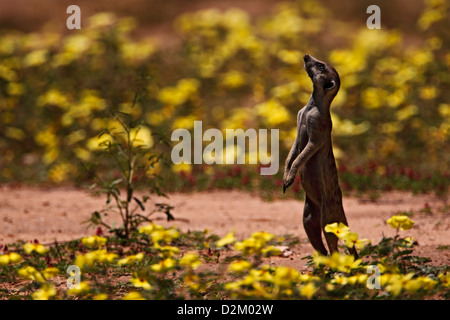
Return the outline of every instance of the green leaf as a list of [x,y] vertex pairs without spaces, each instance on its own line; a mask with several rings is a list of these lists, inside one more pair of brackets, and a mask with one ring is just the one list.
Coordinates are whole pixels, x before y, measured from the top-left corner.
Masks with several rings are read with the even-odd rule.
[[142,210],[145,211],[145,208],[143,204],[138,198],[134,197],[133,198]]
[[414,251],[412,250],[404,250],[402,251],[401,251],[395,254],[393,257],[394,260],[398,258],[400,256],[408,255],[412,253]]
[[110,186],[114,186],[122,182],[123,180],[124,179],[120,178],[118,179],[117,179],[111,182],[110,185]]

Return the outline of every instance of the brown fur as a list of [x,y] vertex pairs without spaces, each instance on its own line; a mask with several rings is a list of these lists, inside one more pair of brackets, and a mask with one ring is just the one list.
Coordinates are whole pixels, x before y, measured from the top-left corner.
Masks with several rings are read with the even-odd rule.
[[[283,192],[292,184],[298,171],[303,188],[306,194],[303,219],[304,228],[313,247],[323,255],[327,255],[327,251],[322,241],[322,230],[330,253],[338,251],[338,239],[334,234],[325,232],[324,228],[328,223],[341,222],[348,226],[342,203],[342,193],[339,185],[337,169],[333,152],[331,135],[332,125],[330,113],[330,105],[340,88],[340,79],[336,70],[330,65],[314,58],[309,55],[305,55],[304,59],[306,71],[312,80],[314,89],[307,105],[298,112],[297,121],[297,137],[286,159],[283,181]],[[351,252],[357,257],[356,248],[351,248]]]

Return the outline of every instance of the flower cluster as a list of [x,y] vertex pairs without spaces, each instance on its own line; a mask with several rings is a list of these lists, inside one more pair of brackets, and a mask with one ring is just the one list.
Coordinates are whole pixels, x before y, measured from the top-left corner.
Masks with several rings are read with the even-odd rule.
[[329,268],[334,271],[339,271],[345,273],[349,273],[351,270],[359,268],[360,265],[363,260],[359,259],[355,260],[354,256],[352,255],[341,254],[337,252],[333,252],[330,257],[323,256],[315,252],[313,260],[317,267],[321,266],[325,266]]
[[267,242],[268,242],[274,238],[274,235],[266,232],[255,232],[248,238],[241,241],[236,242],[234,246],[236,250],[241,251],[245,255],[265,256],[278,255],[282,252],[279,249],[272,245],[267,246]]
[[399,230],[407,230],[411,229],[414,225],[414,221],[411,220],[408,216],[402,215],[395,215],[393,216],[387,220],[387,223],[393,228]]
[[[244,278],[234,282],[229,282],[225,284],[225,289],[229,291],[234,298],[256,298],[273,299],[288,298],[294,296],[301,296],[310,299],[319,288],[314,284],[320,279],[317,277],[300,273],[296,270],[291,268],[282,266],[276,267],[272,267],[265,265],[260,268],[253,268],[249,269],[249,265],[244,268],[249,270]],[[235,272],[237,264],[242,265],[246,263],[240,262],[236,262],[230,266],[231,271]],[[238,268],[240,275],[243,270]]]
[[[360,258],[337,252],[325,257],[316,252],[306,259],[310,270],[302,272],[282,264],[273,265],[274,260],[284,261],[274,253],[277,247],[290,238],[277,237],[267,232],[255,232],[248,238],[238,241],[232,231],[220,238],[205,231],[184,233],[173,227],[166,227],[153,223],[141,227],[140,233],[136,233],[127,246],[118,246],[122,239],[97,236],[85,237],[77,241],[54,247],[38,246],[37,242],[20,246],[16,250],[0,255],[0,278],[11,277],[6,282],[17,285],[16,276],[27,281],[21,291],[21,297],[44,300],[51,299],[120,299],[129,300],[186,298],[199,299],[211,298],[254,299],[336,299],[409,298],[428,297],[438,294],[443,296],[450,285],[450,275],[439,268],[423,265],[427,260],[410,255],[415,244],[405,238],[385,238],[375,246],[369,242],[359,250]],[[355,239],[348,227],[342,224],[330,224],[326,228],[345,242],[347,238]],[[77,266],[79,270],[66,275],[68,265]],[[66,288],[57,284],[70,279],[72,287]],[[408,220],[394,216],[390,219],[400,224]],[[270,259],[270,265],[265,262]]]
[[359,235],[355,232],[351,232],[348,226],[347,226],[341,222],[337,223],[329,224],[325,226],[324,231],[335,234],[338,238],[344,241],[346,247],[351,248],[355,247],[357,249],[361,249],[370,241],[366,239],[358,239]]
[[[77,33],[65,35],[47,31],[26,34],[10,31],[2,31],[0,43],[0,90],[4,95],[0,104],[0,124],[1,180],[22,179],[45,179],[55,183],[62,183],[78,177],[83,179],[82,168],[77,162],[93,162],[100,143],[106,142],[98,136],[105,128],[104,115],[111,110],[115,112],[129,112],[131,104],[137,117],[144,121],[134,134],[133,145],[155,146],[151,134],[181,128],[192,130],[193,121],[202,120],[217,128],[276,128],[280,130],[282,152],[287,152],[295,137],[294,129],[297,110],[308,101],[312,88],[309,77],[299,68],[304,53],[325,54],[319,58],[330,62],[340,73],[343,85],[333,104],[332,115],[335,153],[338,159],[353,164],[352,150],[361,155],[358,163],[374,160],[383,164],[408,162],[411,157],[417,158],[418,169],[426,170],[438,167],[448,170],[444,149],[450,136],[447,69],[450,64],[445,20],[450,6],[444,1],[428,0],[418,20],[420,45],[406,44],[407,36],[400,31],[387,29],[371,32],[364,26],[357,30],[334,19],[330,11],[319,3],[309,0],[302,3],[281,3],[265,20],[252,19],[248,13],[240,9],[232,8],[226,10],[208,9],[183,14],[174,21],[181,43],[170,52],[151,38],[133,39],[131,33],[137,22],[131,18],[119,18],[111,13],[99,13],[89,18],[90,22]],[[316,40],[322,36],[323,27],[330,31],[332,37],[341,40],[343,46],[330,50]],[[138,74],[145,75],[138,101],[134,104],[131,92]],[[315,52],[309,43],[319,44]]]

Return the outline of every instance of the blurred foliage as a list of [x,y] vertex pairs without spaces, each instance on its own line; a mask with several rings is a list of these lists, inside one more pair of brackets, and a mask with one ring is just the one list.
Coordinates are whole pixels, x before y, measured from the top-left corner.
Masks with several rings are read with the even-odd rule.
[[[25,34],[15,31],[1,31],[0,36],[0,176],[0,181],[30,181],[60,183],[68,181],[84,181],[90,177],[85,165],[98,164],[99,134],[115,125],[107,115],[112,111],[129,113],[137,82],[146,79],[145,87],[133,109],[133,115],[142,121],[145,132],[169,135],[176,128],[193,129],[193,120],[203,120],[203,128],[259,128],[280,129],[280,171],[296,133],[296,114],[307,102],[312,90],[312,84],[303,69],[302,57],[306,52],[329,62],[338,70],[342,82],[340,91],[332,105],[333,133],[336,159],[341,167],[356,168],[374,164],[381,176],[392,167],[448,178],[450,159],[449,147],[450,129],[450,61],[448,19],[449,3],[444,0],[427,0],[425,8],[417,22],[417,41],[410,44],[399,30],[368,30],[364,24],[359,29],[334,19],[332,13],[317,1],[288,2],[277,5],[271,15],[253,22],[245,11],[238,9],[219,10],[209,9],[180,15],[173,23],[181,40],[180,46],[165,47],[148,38],[134,39],[130,34],[137,24],[133,18],[118,18],[112,13],[101,13],[84,20],[82,29],[63,35],[46,31]],[[190,183],[196,182],[192,174],[199,170],[211,174],[215,169],[222,170],[219,165],[207,168],[187,165],[174,166],[167,155],[166,161],[173,170],[163,170],[168,176],[182,172],[190,177]],[[332,50],[324,49],[327,37],[340,45]],[[157,148],[169,156],[171,148],[161,143]],[[163,169],[162,164],[149,169],[148,177]]]

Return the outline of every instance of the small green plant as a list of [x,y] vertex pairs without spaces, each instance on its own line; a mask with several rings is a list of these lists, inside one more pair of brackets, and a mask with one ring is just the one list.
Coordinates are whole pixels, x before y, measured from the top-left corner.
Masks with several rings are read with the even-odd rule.
[[[155,193],[159,196],[166,196],[159,187],[160,178],[155,169],[161,163],[162,155],[155,150],[153,138],[154,134],[151,130],[149,125],[138,119],[133,119],[133,110],[139,99],[140,90],[137,90],[128,112],[115,112],[109,108],[110,117],[107,122],[109,126],[102,131],[98,137],[98,156],[107,159],[106,164],[109,168],[101,172],[114,172],[106,178],[102,178],[100,174],[94,173],[97,182],[91,185],[90,189],[106,195],[106,208],[100,211],[95,211],[87,222],[96,225],[103,225],[120,238],[129,238],[132,232],[136,230],[141,223],[151,221],[150,216],[156,212],[163,212],[169,221],[175,219],[171,213],[172,206],[164,203],[155,203],[156,208],[146,213],[146,203],[150,198],[149,194]],[[113,212],[120,216],[123,225],[114,227],[106,223],[104,217]],[[150,190],[147,194],[140,197],[136,195],[139,185],[145,179],[150,181],[145,181],[145,188]],[[165,138],[159,136],[161,142]]]

